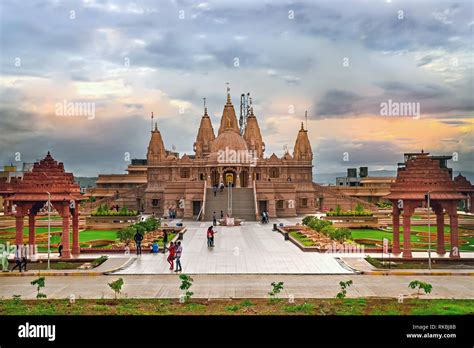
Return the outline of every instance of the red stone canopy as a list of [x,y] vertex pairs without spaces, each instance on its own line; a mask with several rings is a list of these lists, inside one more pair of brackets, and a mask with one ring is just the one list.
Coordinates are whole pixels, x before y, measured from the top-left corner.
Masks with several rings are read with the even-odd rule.
[[[10,194],[5,200],[16,205],[16,245],[23,245],[23,219],[27,214],[29,218],[29,242],[30,250],[34,250],[36,245],[35,238],[35,217],[38,212],[45,204],[49,198],[49,192],[52,206],[56,209],[63,218],[62,233],[63,257],[70,257],[71,253],[69,246],[70,226],[70,217],[72,213],[73,241],[73,253],[79,253],[78,226],[78,202],[85,199],[80,195],[80,186],[74,182],[74,175],[65,171],[63,163],[55,161],[49,152],[45,158],[35,163],[31,172],[25,172],[22,178],[12,178],[10,183],[4,184],[4,190]],[[73,201],[75,206],[70,206]]]
[[416,157],[407,161],[404,168],[399,168],[395,182],[390,186],[390,193],[383,198],[390,199],[424,200],[427,192],[430,192],[430,199],[435,200],[458,200],[466,198],[459,191],[455,183],[450,177],[449,172],[440,168],[438,161],[429,157],[427,153],[421,153]]
[[429,192],[430,206],[436,214],[437,232],[437,251],[440,255],[445,253],[444,238],[444,209],[449,214],[450,220],[451,257],[459,257],[457,204],[459,200],[467,199],[465,195],[461,194],[456,184],[451,178],[447,169],[441,168],[440,163],[436,158],[429,157],[429,153],[422,152],[404,162],[406,167],[399,168],[395,182],[391,185],[389,194],[384,197],[393,203],[393,253],[400,253],[399,222],[400,215],[403,211],[403,230],[404,238],[403,257],[412,257],[410,241],[411,223],[411,216],[416,208],[425,202],[425,197]]

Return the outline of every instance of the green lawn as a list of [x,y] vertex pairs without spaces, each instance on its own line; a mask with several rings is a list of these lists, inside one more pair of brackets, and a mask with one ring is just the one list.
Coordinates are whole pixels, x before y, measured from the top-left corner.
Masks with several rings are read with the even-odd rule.
[[[35,230],[36,234],[40,234],[49,232],[47,227],[36,227]],[[14,227],[10,227],[12,228],[8,228],[0,231],[15,233],[16,232],[16,228]],[[51,232],[55,232],[60,231],[63,229],[60,227],[51,227]],[[29,229],[28,227],[24,227],[23,230],[23,235],[28,235],[29,233]]]
[[[387,231],[383,231],[375,229],[351,229],[352,239],[371,239],[380,243],[381,245],[383,238],[386,238],[393,242],[393,236],[392,229],[390,226]],[[428,226],[411,226],[411,231],[410,238],[411,242],[420,243],[426,243],[426,239],[421,239],[415,234],[418,232],[428,232]],[[474,251],[474,236],[472,237],[460,237],[460,239],[468,240],[468,244],[463,244],[459,247],[461,251]],[[400,243],[402,244],[404,239],[403,234],[403,228],[404,227],[400,226]],[[432,235],[437,233],[436,226],[431,226],[430,230]],[[445,234],[449,235],[450,231],[449,225],[444,227]],[[445,246],[448,247],[449,243],[448,241]],[[435,241],[432,245],[436,245]]]

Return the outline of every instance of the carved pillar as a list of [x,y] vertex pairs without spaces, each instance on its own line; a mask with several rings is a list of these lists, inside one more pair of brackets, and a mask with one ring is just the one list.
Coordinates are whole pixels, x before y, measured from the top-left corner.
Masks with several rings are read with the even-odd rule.
[[450,207],[449,211],[450,223],[450,240],[451,244],[450,255],[451,258],[459,258],[460,256],[458,241],[458,222],[457,207],[456,205],[457,201],[452,201],[449,203]]
[[240,178],[241,169],[239,166],[236,170],[236,188],[240,188],[241,187]]
[[411,223],[411,218],[412,212],[414,208],[414,202],[404,201],[403,208],[403,234],[404,238],[403,245],[403,252],[402,256],[405,258],[410,258],[412,257],[410,237]]
[[206,168],[206,173],[205,171],[206,179],[207,187],[210,188],[212,187],[211,174],[211,172],[210,168]]
[[433,205],[432,203],[433,211],[434,211],[436,215],[437,235],[437,253],[441,254],[445,254],[444,237],[444,217],[443,206],[439,203],[434,203]]
[[219,167],[218,169],[219,177],[219,181],[218,186],[219,184],[224,182],[223,175],[223,169]]
[[61,242],[63,246],[62,255],[63,258],[71,258],[70,242],[69,221],[69,206],[68,202],[62,204],[62,237]]
[[400,211],[395,200],[392,203],[392,213],[393,235],[393,240],[392,253],[396,254],[400,253],[400,246],[399,225]]
[[23,228],[24,224],[23,217],[24,219],[24,214],[23,210],[24,210],[23,206],[21,203],[17,203],[16,208],[16,216],[15,214],[16,222],[16,245],[23,245]]
[[31,253],[34,253],[35,249],[36,242],[35,229],[35,218],[36,212],[31,209],[28,215],[29,221],[28,219],[29,227],[29,249]]
[[77,200],[75,203],[75,207],[74,212],[72,217],[73,233],[73,245],[72,252],[75,256],[76,255],[80,254],[79,237],[79,211],[78,207],[79,207]]

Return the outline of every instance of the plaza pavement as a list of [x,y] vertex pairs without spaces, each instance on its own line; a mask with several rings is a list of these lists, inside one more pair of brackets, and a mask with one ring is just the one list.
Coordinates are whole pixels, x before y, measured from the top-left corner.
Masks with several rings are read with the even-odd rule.
[[[184,234],[182,263],[183,272],[190,274],[349,274],[354,272],[343,264],[334,255],[311,252],[303,252],[291,242],[284,240],[281,234],[272,230],[272,224],[263,225],[257,222],[248,222],[241,226],[226,227],[220,226],[214,228],[217,232],[215,236],[215,247],[211,248],[207,246],[206,230],[212,222],[205,222],[185,221],[187,232]],[[169,265],[166,260],[167,254],[156,254],[144,253],[123,269],[113,273],[116,274],[170,274]],[[291,223],[287,220],[276,220],[287,224]]]
[[[417,292],[409,288],[407,284],[415,279],[432,284],[433,288],[431,294],[420,296],[423,298],[474,299],[473,278],[468,276],[379,276],[349,274],[345,275],[232,275],[193,275],[194,282],[190,290],[194,292],[193,297],[207,299],[232,298],[268,298],[268,293],[271,289],[271,282],[284,282],[284,289],[279,297],[286,298],[291,295],[297,298],[334,298],[336,293],[340,291],[339,281],[353,280],[353,284],[348,288],[347,297],[372,297],[397,298],[401,295],[412,296]],[[179,298],[183,291],[179,289],[180,281],[177,275],[123,275],[84,277],[58,276],[46,277],[45,287],[42,291],[51,299],[66,299],[72,294],[77,298],[88,298],[92,299],[107,298],[113,298],[114,294],[107,284],[121,277],[124,281],[123,296],[130,298]],[[36,295],[36,288],[30,284],[32,277],[2,277],[0,281],[0,298],[11,299],[13,295],[20,295],[24,299],[34,299]]]

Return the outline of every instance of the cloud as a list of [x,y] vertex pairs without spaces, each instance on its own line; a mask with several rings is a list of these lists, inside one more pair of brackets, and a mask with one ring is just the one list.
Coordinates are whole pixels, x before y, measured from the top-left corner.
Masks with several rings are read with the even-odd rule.
[[[314,138],[320,158],[316,165],[321,167],[342,166],[335,153],[341,149],[359,151],[355,159],[372,163],[395,161],[395,152],[405,150],[411,143],[404,120],[392,120],[385,136],[398,144],[392,152],[374,152],[369,147],[379,148],[393,146],[389,139],[384,143],[364,142],[373,137],[370,125],[344,137],[360,141],[333,142],[352,119],[378,115],[381,102],[392,100],[421,102],[422,119],[432,119],[431,126],[446,125],[438,135],[446,139],[458,139],[463,151],[473,147],[468,132],[474,108],[472,85],[473,65],[469,49],[472,39],[472,14],[468,3],[448,4],[442,1],[402,3],[356,2],[344,7],[337,3],[304,1],[294,2],[182,1],[156,2],[152,0],[130,1],[107,0],[22,2],[5,0],[0,3],[0,29],[8,35],[0,35],[0,131],[0,162],[10,162],[12,150],[18,148],[32,161],[50,149],[79,174],[95,175],[99,172],[124,172],[123,151],[130,151],[132,156],[143,157],[148,141],[149,115],[154,112],[168,147],[173,142],[179,151],[190,153],[202,112],[202,98],[206,97],[213,123],[217,127],[225,99],[225,83],[230,81],[232,97],[238,114],[239,94],[251,91],[267,148],[278,150],[286,143],[292,145],[306,108],[316,123],[331,120],[333,129],[317,129],[316,134],[324,133],[324,140]],[[98,117],[92,122],[77,119],[59,119],[52,114],[55,102],[63,99],[74,101],[91,100],[96,103]],[[351,64],[346,70],[340,63],[343,57],[349,57]],[[185,114],[179,114],[179,106],[185,106]],[[402,20],[398,19],[400,8],[404,11]],[[293,106],[295,114],[288,114],[289,106]],[[294,11],[294,18],[288,18],[289,11]],[[448,143],[443,143],[444,148],[451,150]],[[180,20],[180,11],[186,16]]]

